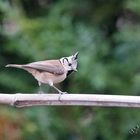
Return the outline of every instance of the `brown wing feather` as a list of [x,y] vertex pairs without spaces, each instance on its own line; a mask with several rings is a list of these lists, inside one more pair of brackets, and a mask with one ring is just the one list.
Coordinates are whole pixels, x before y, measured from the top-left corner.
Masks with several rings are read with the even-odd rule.
[[43,61],[31,63],[24,65],[21,66],[24,68],[29,68],[36,69],[36,70],[48,72],[53,74],[60,75],[64,74],[64,69],[62,65],[58,60],[52,60],[54,61],[49,60],[51,61],[47,60],[49,61]]

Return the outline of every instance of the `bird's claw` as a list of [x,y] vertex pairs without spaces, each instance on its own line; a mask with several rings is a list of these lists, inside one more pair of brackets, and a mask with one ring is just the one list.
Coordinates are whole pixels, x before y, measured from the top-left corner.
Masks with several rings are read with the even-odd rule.
[[59,97],[58,99],[61,103],[62,99],[61,101],[61,96],[65,94],[69,94],[66,92],[59,92]]
[[61,96],[63,94],[68,94],[68,92],[60,92]]

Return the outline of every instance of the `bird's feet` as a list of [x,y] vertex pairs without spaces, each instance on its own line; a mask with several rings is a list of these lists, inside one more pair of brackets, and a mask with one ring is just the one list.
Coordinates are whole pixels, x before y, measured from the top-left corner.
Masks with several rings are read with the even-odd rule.
[[68,92],[59,92],[59,94],[63,95],[64,94],[68,94]]
[[65,94],[69,94],[66,92],[59,92],[59,97],[58,99],[61,103],[62,99],[61,101],[61,96]]

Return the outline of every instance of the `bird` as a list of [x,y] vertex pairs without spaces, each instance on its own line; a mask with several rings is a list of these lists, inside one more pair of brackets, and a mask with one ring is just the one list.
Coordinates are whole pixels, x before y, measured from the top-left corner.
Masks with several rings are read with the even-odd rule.
[[46,60],[34,62],[26,64],[8,64],[4,67],[12,67],[19,68],[25,70],[30,73],[32,74],[32,75],[38,82],[39,87],[41,87],[42,84],[46,84],[54,88],[59,94],[63,94],[67,92],[63,92],[54,85],[55,84],[59,83],[63,81],[67,78],[67,76],[74,72],[77,72],[77,68],[78,52],[75,53],[75,54],[68,57],[63,57],[59,59],[51,60]]

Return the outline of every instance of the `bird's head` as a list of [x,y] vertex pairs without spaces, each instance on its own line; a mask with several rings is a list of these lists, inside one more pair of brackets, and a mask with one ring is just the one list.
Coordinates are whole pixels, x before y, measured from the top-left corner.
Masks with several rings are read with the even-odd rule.
[[64,67],[67,71],[77,71],[77,62],[78,56],[78,52],[75,53],[75,54],[68,57],[64,57],[60,59],[61,62]]

